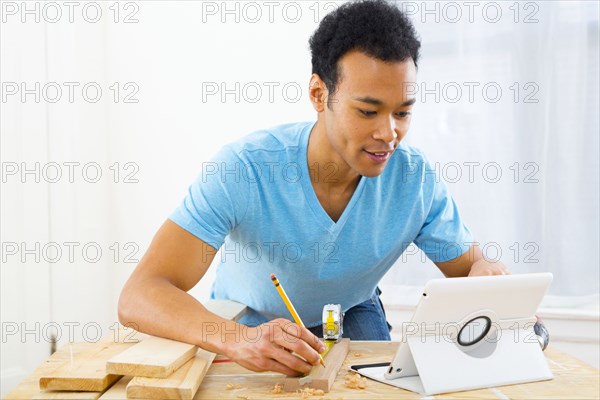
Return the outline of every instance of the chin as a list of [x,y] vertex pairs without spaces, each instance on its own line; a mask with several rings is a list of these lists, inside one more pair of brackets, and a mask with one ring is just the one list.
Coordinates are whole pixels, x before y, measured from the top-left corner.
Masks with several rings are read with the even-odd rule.
[[366,168],[362,168],[358,169],[358,173],[362,176],[368,177],[371,178],[376,177],[380,175],[384,172],[385,166],[386,165],[383,166]]
[[388,159],[382,162],[375,162],[372,160],[361,151],[360,155],[354,159],[355,165],[354,170],[358,172],[361,176],[370,177],[370,178],[379,176],[383,173],[393,154],[389,155]]

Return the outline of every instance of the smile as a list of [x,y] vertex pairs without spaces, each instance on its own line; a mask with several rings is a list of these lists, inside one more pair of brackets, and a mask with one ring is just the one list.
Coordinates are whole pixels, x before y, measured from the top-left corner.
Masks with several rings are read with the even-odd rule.
[[377,163],[382,163],[388,160],[392,153],[391,151],[381,152],[371,152],[364,150],[368,157],[373,161]]

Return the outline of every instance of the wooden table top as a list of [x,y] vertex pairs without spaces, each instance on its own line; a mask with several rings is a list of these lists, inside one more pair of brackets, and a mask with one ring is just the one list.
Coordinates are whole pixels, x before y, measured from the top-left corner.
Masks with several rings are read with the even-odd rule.
[[[554,376],[554,380],[468,391],[427,397],[431,398],[500,399],[563,399],[567,398],[590,399],[600,399],[600,371],[559,350],[550,347],[544,352]],[[283,384],[284,376],[280,374],[252,372],[232,362],[225,361],[212,364],[194,399],[281,399],[306,398],[297,393],[286,393],[276,394],[270,393],[276,384]],[[423,398],[419,394],[367,379],[366,389],[353,389],[346,387],[344,378],[349,365],[391,361],[399,342],[371,342],[357,341],[350,344],[350,351],[336,379],[331,391],[323,396],[310,396],[311,399],[408,399]],[[56,363],[69,357],[69,347],[65,346],[50,357],[6,396],[5,399],[31,399],[40,395],[38,383],[39,377],[51,371]],[[73,346],[80,346],[85,344],[73,344]],[[119,399],[119,395],[110,398]]]

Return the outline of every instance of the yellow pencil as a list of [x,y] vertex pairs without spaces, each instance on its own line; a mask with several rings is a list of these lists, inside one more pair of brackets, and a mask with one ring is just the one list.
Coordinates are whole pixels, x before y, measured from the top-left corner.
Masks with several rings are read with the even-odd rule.
[[[287,295],[280,283],[274,274],[272,273],[270,276],[276,288],[293,318],[296,323],[301,326],[305,327],[301,319]],[[321,364],[324,368],[325,366],[323,358],[319,353],[320,361]]]

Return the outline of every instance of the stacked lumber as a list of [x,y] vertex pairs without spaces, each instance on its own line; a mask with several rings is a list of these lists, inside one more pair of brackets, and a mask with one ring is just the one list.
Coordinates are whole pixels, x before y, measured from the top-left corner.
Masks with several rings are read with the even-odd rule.
[[[136,399],[186,399],[191,400],[197,391],[216,354],[205,351],[201,349],[197,349],[197,351],[183,363],[181,367],[175,368],[170,374],[165,377],[149,377],[147,371],[151,371],[148,366],[142,363],[138,364],[138,371],[130,374],[132,377],[125,386],[125,392],[126,396],[122,396],[123,392],[123,385],[112,388],[103,395],[101,399],[121,398]],[[165,366],[165,370],[170,370],[175,363],[178,363],[184,353],[171,352],[173,364]],[[130,367],[134,364],[134,360],[129,357]]]
[[[183,343],[163,338],[140,334],[142,338],[136,343],[128,343],[107,338],[95,343],[78,344],[68,359],[64,359],[54,365],[39,380],[40,391],[33,399],[189,399],[193,398],[216,355],[191,344]],[[211,302],[206,304],[207,308],[227,319],[236,320],[244,313],[246,307],[238,303],[219,301],[215,303]]]

